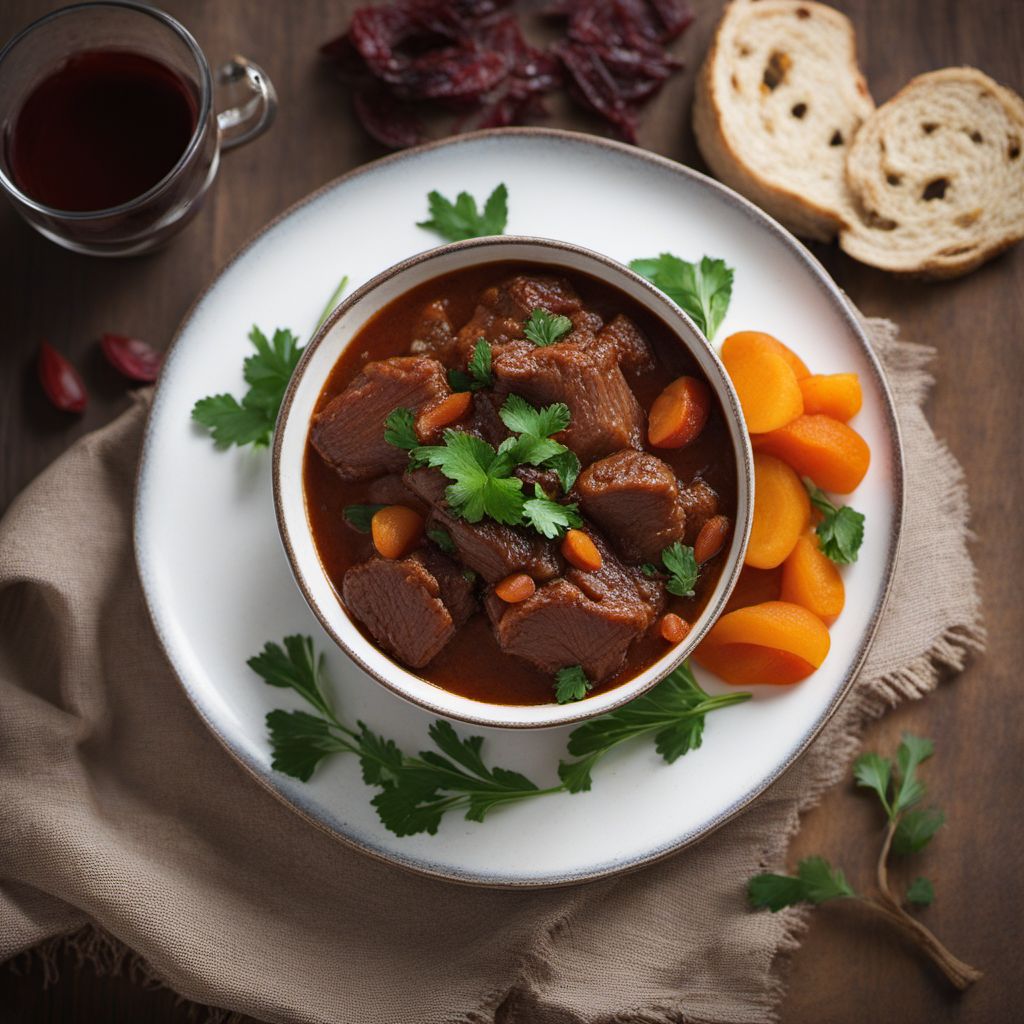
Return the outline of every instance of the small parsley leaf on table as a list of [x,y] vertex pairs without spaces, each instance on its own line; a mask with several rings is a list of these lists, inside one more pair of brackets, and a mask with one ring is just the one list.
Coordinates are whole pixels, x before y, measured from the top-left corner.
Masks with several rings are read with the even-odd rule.
[[435,190],[428,193],[429,219],[418,223],[419,227],[434,231],[449,241],[457,241],[479,237],[503,234],[507,223],[508,213],[507,205],[508,191],[504,184],[499,184],[486,200],[482,213],[478,208],[475,198],[465,191],[459,193],[454,203]]
[[386,505],[380,504],[355,504],[344,507],[342,513],[344,519],[355,529],[359,532],[366,534],[370,533],[373,516]]
[[734,271],[722,260],[704,256],[699,264],[691,263],[669,253],[662,253],[658,257],[633,260],[629,265],[632,270],[648,280],[665,293],[691,317],[710,342],[726,314],[731,298]]
[[457,369],[448,370],[448,381],[453,390],[458,392],[471,391],[476,391],[494,384],[492,369],[492,350],[490,344],[482,337],[477,341],[467,367],[468,372]]
[[845,565],[856,561],[863,541],[865,516],[848,506],[838,507],[806,476],[803,481],[814,507],[823,517],[816,529],[822,552],[836,564]]
[[221,449],[231,445],[264,447],[270,443],[281,404],[290,379],[303,351],[290,329],[277,329],[270,340],[254,325],[248,337],[257,352],[244,360],[243,374],[249,389],[240,401],[227,393],[199,399],[192,408],[192,419],[211,430],[215,445]]
[[800,902],[819,904],[832,899],[856,897],[856,893],[847,882],[841,869],[832,867],[824,857],[812,856],[799,862],[796,876],[766,873],[755,876],[748,884],[748,899],[754,908],[767,908],[773,912]]
[[919,876],[913,880],[907,890],[906,896],[907,902],[915,906],[926,907],[933,902],[935,894],[933,885],[929,879]]
[[542,308],[534,308],[524,326],[524,336],[538,347],[545,347],[556,343],[572,329],[573,323],[567,316],[553,314]]
[[892,846],[893,853],[903,856],[919,852],[925,848],[945,822],[945,815],[939,808],[912,809],[901,818],[893,835]]
[[677,541],[662,551],[662,562],[669,575],[665,588],[671,593],[683,597],[693,597],[695,593],[694,589],[699,577],[699,568],[695,558],[694,549]]

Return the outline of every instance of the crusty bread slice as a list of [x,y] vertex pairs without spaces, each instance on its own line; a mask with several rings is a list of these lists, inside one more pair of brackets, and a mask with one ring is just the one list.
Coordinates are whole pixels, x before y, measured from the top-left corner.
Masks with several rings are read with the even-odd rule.
[[844,15],[822,4],[800,0],[761,0],[755,3],[734,2],[727,7],[698,78],[694,108],[694,129],[703,158],[718,178],[756,203],[799,235],[829,241],[846,222],[844,171],[847,149],[860,124],[874,112],[874,105],[856,60],[855,37],[851,23]]
[[1024,100],[974,68],[941,69],[915,78],[864,123],[847,156],[847,182],[859,219],[840,234],[840,246],[853,257],[878,268],[933,278],[951,277],[966,273],[1024,237]]

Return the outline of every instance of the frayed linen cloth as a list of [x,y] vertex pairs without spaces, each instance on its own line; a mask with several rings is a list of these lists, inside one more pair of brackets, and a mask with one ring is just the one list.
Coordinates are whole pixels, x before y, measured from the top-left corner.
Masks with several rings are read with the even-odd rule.
[[921,697],[984,640],[969,548],[968,509],[962,470],[922,414],[932,350],[900,341],[893,323],[864,322],[893,388],[905,446],[907,507],[902,548],[891,597],[866,664],[845,702],[803,758],[747,811],[696,847],[630,875],[566,889],[526,892],[469,888],[417,876],[370,859],[310,827],[249,777],[210,734],[173,677],[147,616],[133,557],[131,533],[134,480],[148,402],[144,394],[118,421],[78,442],[21,495],[0,524],[0,962],[61,935],[94,963],[164,984],[219,1018],[240,1012],[271,1022],[354,1024],[492,1024],[500,1014],[502,1024],[638,1024],[773,1021],[783,992],[782,965],[802,934],[805,912],[753,913],[745,906],[745,883],[761,869],[780,869],[801,813],[847,773],[864,722],[902,701]]

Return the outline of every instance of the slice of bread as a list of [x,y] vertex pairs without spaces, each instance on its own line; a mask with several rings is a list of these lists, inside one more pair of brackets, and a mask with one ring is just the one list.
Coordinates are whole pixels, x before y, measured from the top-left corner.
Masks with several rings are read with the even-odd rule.
[[822,4],[800,0],[759,0],[755,3],[733,2],[726,9],[698,78],[694,108],[694,127],[700,151],[715,176],[757,204],[799,235],[829,241],[847,222],[844,176],[847,149],[861,123],[873,113],[875,107],[857,63],[853,28],[847,17]]
[[974,68],[945,68],[915,78],[865,122],[849,150],[846,170],[850,195],[860,218],[840,234],[840,247],[858,260],[883,269],[935,278],[953,277],[968,272],[1024,237],[1024,100]]

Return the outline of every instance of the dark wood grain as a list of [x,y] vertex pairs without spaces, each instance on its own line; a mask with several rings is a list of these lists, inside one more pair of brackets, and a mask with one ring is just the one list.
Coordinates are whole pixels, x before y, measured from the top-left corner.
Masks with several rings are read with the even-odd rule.
[[[940,754],[928,767],[928,780],[950,821],[919,865],[936,882],[937,900],[921,917],[961,956],[985,970],[985,979],[965,996],[953,996],[938,977],[884,929],[843,907],[818,911],[795,958],[782,1018],[786,1024],[851,1024],[868,1021],[1000,1024],[1018,1019],[1024,1000],[1024,974],[1019,967],[1020,922],[1024,920],[1024,821],[1019,810],[1023,727],[1016,670],[1024,660],[1021,619],[1024,535],[1021,529],[1021,325],[1024,321],[1024,251],[1011,252],[962,281],[933,285],[901,281],[856,264],[824,245],[816,252],[862,310],[898,319],[907,337],[937,346],[937,385],[929,407],[933,424],[965,466],[974,508],[975,552],[990,634],[988,653],[929,699],[894,712],[868,731],[866,746],[890,751],[905,728],[934,737]],[[240,51],[265,65],[281,93],[280,117],[269,137],[228,156],[206,210],[169,249],[144,259],[104,262],[70,255],[42,240],[6,208],[0,209],[0,310],[4,315],[0,359],[0,509],[75,438],[112,418],[126,406],[125,388],[99,356],[95,339],[105,330],[133,333],[164,347],[192,299],[251,233],[293,201],[333,177],[380,154],[351,123],[344,95],[316,58],[316,46],[344,27],[349,0],[311,2],[166,0],[165,6],[189,25],[212,60]],[[904,0],[888,3],[847,0],[838,5],[856,21],[862,60],[877,101],[885,100],[915,73],[950,64],[972,64],[1024,92],[1024,5],[1017,0]],[[0,969],[0,1022],[185,1022],[189,1012],[167,992],[141,990],[126,979],[98,979],[65,959],[60,981],[44,990],[39,967],[19,976]],[[806,818],[791,858],[818,851],[841,862],[854,880],[868,881],[879,822],[870,803],[842,785]],[[694,69],[704,51],[720,3],[699,2],[699,20],[679,47],[690,66],[664,90],[650,111],[641,140],[646,147],[700,167],[688,122]],[[93,396],[86,415],[73,420],[48,408],[34,380],[34,351],[45,337],[81,365]],[[8,0],[0,8],[0,39],[57,3]],[[584,116],[560,111],[554,123],[596,129]],[[927,600],[927,578],[921,579],[921,600]]]

